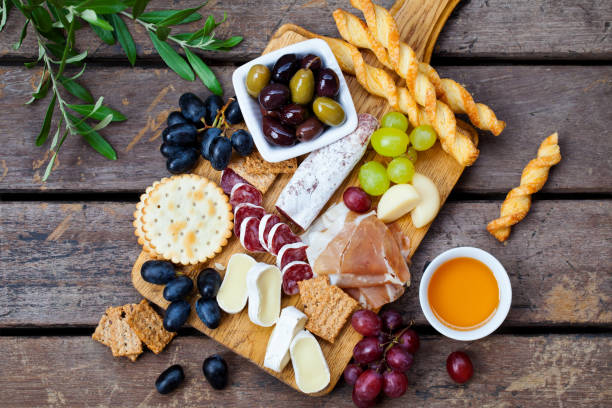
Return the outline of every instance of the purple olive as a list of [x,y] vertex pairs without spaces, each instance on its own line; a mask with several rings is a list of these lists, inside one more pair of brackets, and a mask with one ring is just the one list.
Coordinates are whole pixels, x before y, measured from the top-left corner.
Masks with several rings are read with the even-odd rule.
[[277,110],[268,110],[264,109],[261,105],[259,106],[262,117],[263,117],[267,116],[275,119],[279,119],[280,117],[280,112]]
[[308,110],[304,106],[296,104],[290,104],[282,107],[280,113],[280,122],[286,125],[296,126],[300,124],[306,120],[310,116]]
[[289,101],[290,97],[290,89],[285,85],[276,83],[274,84],[270,84],[263,88],[258,97],[260,105],[267,110],[274,110],[278,109]]
[[262,121],[263,123],[263,132],[268,142],[274,145],[289,146],[294,145],[296,141],[295,132],[294,134],[293,130],[281,124],[280,122],[269,117],[264,116]]
[[315,91],[317,96],[335,97],[339,91],[339,81],[338,77],[332,69],[324,68],[319,71],[317,78]]
[[295,73],[299,67],[299,62],[295,54],[285,54],[277,60],[272,70],[272,80],[277,83],[288,84],[290,80]]
[[299,125],[296,129],[296,136],[298,140],[303,141],[309,141],[314,139],[321,135],[324,131],[324,127],[322,123],[315,117],[311,117]]
[[309,54],[301,58],[300,62],[301,68],[308,69],[313,70],[311,71],[316,71],[320,69],[322,65],[322,62],[319,56],[313,54]]

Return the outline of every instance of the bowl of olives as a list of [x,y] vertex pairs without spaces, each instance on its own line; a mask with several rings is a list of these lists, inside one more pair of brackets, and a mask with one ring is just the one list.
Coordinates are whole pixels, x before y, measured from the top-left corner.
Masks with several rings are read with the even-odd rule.
[[310,39],[263,55],[241,66],[234,71],[232,81],[245,122],[262,157],[268,162],[278,162],[305,154],[330,144],[354,131],[357,126],[357,113],[348,87],[333,53],[325,41],[318,39]]

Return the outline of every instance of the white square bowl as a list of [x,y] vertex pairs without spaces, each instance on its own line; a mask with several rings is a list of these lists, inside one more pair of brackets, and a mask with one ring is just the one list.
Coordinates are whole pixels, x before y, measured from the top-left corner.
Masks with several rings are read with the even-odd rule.
[[[335,57],[326,42],[320,39],[310,39],[263,55],[241,66],[234,71],[232,78],[234,89],[246,124],[253,138],[255,144],[263,159],[269,162],[278,162],[299,156],[318,149],[330,144],[354,131],[358,123],[357,113],[347,84]],[[344,110],[346,117],[342,125],[327,128],[320,136],[310,141],[298,143],[292,146],[276,146],[269,143],[264,136],[262,128],[262,117],[257,100],[248,94],[245,83],[249,71],[252,66],[258,64],[264,65],[271,69],[277,60],[282,56],[291,53],[301,56],[308,54],[315,54],[321,58],[323,67],[332,69],[337,74],[340,86],[337,100]]]

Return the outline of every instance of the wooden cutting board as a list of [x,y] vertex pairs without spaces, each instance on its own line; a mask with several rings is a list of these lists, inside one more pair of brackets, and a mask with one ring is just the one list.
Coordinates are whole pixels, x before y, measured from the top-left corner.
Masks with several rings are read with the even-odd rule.
[[[246,308],[240,313],[235,315],[223,314],[222,321],[218,329],[210,330],[200,321],[194,310],[195,296],[192,300],[192,311],[188,324],[217,341],[297,390],[291,363],[280,374],[267,369],[262,366],[269,335],[273,328],[263,328],[250,322]],[[391,9],[401,30],[402,38],[414,47],[417,54],[428,62],[436,39],[446,19],[459,0],[400,0]],[[427,152],[419,153],[416,170],[432,178],[438,187],[443,201],[447,198],[464,168],[443,151],[438,143]],[[347,323],[333,345],[319,338],[331,375],[331,381],[328,387],[315,395],[325,395],[333,389],[351,358],[354,345],[362,338]],[[387,103],[381,99],[370,95],[359,85],[354,77],[346,76],[347,81],[358,113],[369,113],[379,118],[389,110]],[[162,296],[163,286],[144,283],[140,274],[141,264],[150,259],[150,255],[143,251],[135,262],[132,271],[132,280],[135,287],[145,298],[165,309],[169,304]],[[214,267],[216,263],[225,266],[230,256],[237,252],[245,252],[237,238],[232,237],[222,253],[206,264],[178,268],[184,273],[194,278],[205,267]],[[273,36],[263,53],[269,52],[307,39],[292,30],[293,25],[283,25]],[[413,228],[409,215],[397,222],[400,228],[411,239],[411,256],[428,230],[428,226],[420,229]],[[292,175],[280,175],[264,196],[264,207],[270,212],[274,211],[274,202]],[[219,183],[221,173],[212,169],[209,163],[201,160],[194,172]],[[339,202],[347,186],[358,185],[357,174],[360,163],[331,199],[329,204]],[[290,297],[283,296],[282,307],[293,305],[301,309],[298,295]],[[374,160],[386,161],[369,148],[361,162]],[[262,262],[275,263],[275,258],[268,254],[255,254],[254,258]],[[365,55],[369,64],[378,64],[373,56]],[[409,294],[416,296],[414,288]],[[203,359],[207,356],[194,356]]]

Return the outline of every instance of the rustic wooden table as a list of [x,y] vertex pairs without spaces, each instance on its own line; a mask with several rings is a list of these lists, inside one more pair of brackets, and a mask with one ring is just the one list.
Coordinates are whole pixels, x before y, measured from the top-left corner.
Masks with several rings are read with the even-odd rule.
[[[499,0],[474,0],[461,2],[441,33],[432,63],[444,75],[458,80],[509,124],[500,137],[481,134],[481,156],[474,166],[466,170],[413,259],[411,287],[396,305],[414,318],[423,343],[409,377],[410,389],[402,399],[385,401],[386,406],[571,406],[608,407],[612,405],[612,150],[610,127],[612,123],[612,8],[609,1]],[[304,397],[194,330],[184,330],[160,356],[145,352],[136,363],[112,358],[107,348],[89,338],[106,306],[138,301],[140,297],[130,284],[130,268],[140,250],[133,235],[131,220],[135,202],[146,186],[167,174],[158,151],[160,134],[167,113],[176,108],[179,95],[188,90],[205,95],[203,86],[182,81],[159,61],[140,27],[133,27],[140,57],[135,69],[129,67],[118,46],[106,46],[86,33],[77,40],[83,48],[90,46],[91,63],[83,79],[95,96],[104,94],[109,105],[121,109],[130,120],[109,127],[105,132],[120,156],[116,163],[105,160],[76,138],[68,138],[49,182],[40,182],[49,153],[33,146],[45,105],[24,106],[40,70],[24,70],[22,62],[35,56],[36,47],[30,38],[18,52],[11,49],[23,22],[12,17],[0,40],[0,132],[4,141],[0,161],[0,386],[3,406],[349,406],[351,388],[341,383],[328,397]],[[471,343],[459,343],[439,336],[426,323],[418,305],[418,285],[425,263],[443,250],[464,244],[484,248],[499,258],[510,274],[514,296],[508,320],[493,336]],[[293,22],[322,34],[337,35],[330,13],[337,7],[348,7],[345,0],[285,1],[210,2],[206,9],[218,16],[227,10],[229,23],[219,29],[224,34],[243,34],[246,42],[229,53],[210,55],[209,61],[229,94],[234,66],[259,54],[272,33],[283,23]],[[541,139],[558,129],[563,160],[553,171],[543,191],[537,194],[530,214],[514,230],[506,245],[499,244],[484,230],[487,222],[497,216],[503,195],[518,182],[523,167],[534,155]],[[201,361],[214,351],[223,354],[231,368],[231,385],[225,391],[213,391],[201,376]],[[445,357],[455,349],[468,349],[476,368],[474,379],[464,387],[452,384],[445,371]],[[159,396],[152,385],[158,374],[172,362],[184,365],[188,383],[171,396]],[[167,6],[163,1],[152,1],[151,9]],[[174,1],[184,7],[199,2]]]

